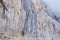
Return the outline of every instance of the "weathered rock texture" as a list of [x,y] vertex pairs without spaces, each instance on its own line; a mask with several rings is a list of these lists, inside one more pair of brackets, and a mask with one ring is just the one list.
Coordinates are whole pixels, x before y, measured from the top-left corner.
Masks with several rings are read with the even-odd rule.
[[55,21],[55,20],[48,16],[46,12],[44,11],[46,7],[42,2],[43,1],[37,0],[3,0],[3,4],[5,5],[5,9],[4,7],[1,2],[0,5],[0,40],[60,40],[58,35],[60,35],[60,32],[58,28],[60,27],[59,23]]

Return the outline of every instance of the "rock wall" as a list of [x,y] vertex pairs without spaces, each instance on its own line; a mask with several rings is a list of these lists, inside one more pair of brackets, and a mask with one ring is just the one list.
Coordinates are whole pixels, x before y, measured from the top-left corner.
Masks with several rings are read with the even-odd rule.
[[3,0],[3,5],[1,2],[0,5],[0,39],[3,40],[59,40],[59,37],[57,32],[58,32],[60,31],[56,29],[59,28],[60,24],[59,26],[56,26],[60,23],[58,23],[53,19],[47,15],[47,13],[42,9],[45,9],[45,5],[43,4],[41,0]]

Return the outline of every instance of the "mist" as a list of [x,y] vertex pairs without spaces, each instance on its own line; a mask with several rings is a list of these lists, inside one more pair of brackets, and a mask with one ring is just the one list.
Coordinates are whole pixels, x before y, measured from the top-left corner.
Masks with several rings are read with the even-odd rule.
[[60,0],[43,0],[54,12],[59,13],[60,13]]

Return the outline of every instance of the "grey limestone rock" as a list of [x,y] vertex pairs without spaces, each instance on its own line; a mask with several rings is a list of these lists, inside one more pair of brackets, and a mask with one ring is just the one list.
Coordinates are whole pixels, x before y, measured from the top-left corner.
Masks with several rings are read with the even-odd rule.
[[60,36],[60,31],[59,27],[60,29],[60,24],[55,20],[51,18],[51,17],[47,15],[47,13],[43,10],[41,9],[44,8],[45,10],[45,5],[43,5],[41,0],[3,0],[4,4],[7,9],[7,11],[3,9],[2,5],[1,7],[2,3],[0,6],[1,6],[0,9],[0,40],[60,40],[59,36],[60,38],[59,34]]

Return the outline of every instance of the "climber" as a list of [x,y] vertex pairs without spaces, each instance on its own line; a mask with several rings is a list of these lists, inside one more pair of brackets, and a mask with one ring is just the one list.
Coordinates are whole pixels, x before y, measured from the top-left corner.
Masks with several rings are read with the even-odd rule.
[[24,30],[22,30],[21,35],[24,36]]
[[7,18],[5,13],[5,9],[7,12],[7,9],[3,1],[4,0],[0,0],[0,3],[3,7],[3,13],[1,15],[3,19]]
[[7,9],[3,1],[4,0],[0,0],[0,4],[3,6],[3,10],[6,10],[7,12]]

